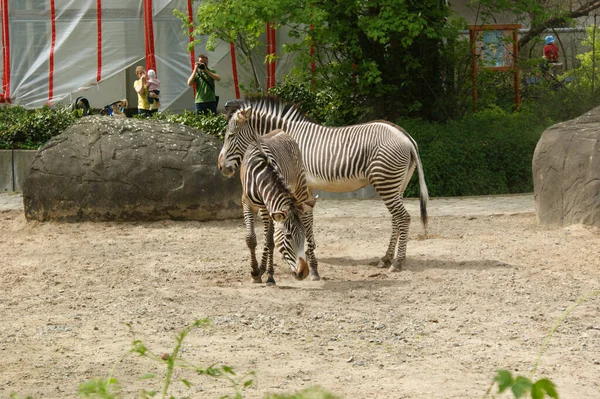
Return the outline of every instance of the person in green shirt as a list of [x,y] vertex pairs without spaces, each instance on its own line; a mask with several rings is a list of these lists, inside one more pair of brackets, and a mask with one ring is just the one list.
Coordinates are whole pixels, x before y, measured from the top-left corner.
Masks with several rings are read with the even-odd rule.
[[192,73],[187,82],[188,86],[194,86],[196,91],[195,100],[195,108],[197,113],[202,113],[208,110],[215,114],[217,113],[217,97],[215,93],[215,82],[221,81],[221,79],[214,69],[209,69],[208,64],[208,58],[205,54],[201,54],[198,58]]

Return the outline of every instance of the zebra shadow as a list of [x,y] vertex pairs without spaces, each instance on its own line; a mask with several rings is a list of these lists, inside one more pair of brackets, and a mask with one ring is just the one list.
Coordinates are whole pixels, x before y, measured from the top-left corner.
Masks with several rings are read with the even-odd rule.
[[[429,269],[473,270],[486,270],[500,268],[513,268],[513,265],[500,261],[491,259],[455,261],[440,259],[416,259],[408,257],[402,267],[402,270],[409,270],[415,272],[420,272]],[[357,259],[346,257],[330,257],[328,258],[318,258],[320,263],[336,266],[362,266],[370,268],[376,273],[378,271],[387,272],[387,268],[380,268],[376,267],[380,258],[371,258]]]

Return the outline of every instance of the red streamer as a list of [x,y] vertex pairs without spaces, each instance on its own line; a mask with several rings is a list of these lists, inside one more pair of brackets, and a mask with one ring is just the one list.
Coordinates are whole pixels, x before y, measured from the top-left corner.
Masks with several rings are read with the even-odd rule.
[[2,0],[1,6],[2,8],[2,35],[3,57],[3,80],[2,85],[3,93],[0,94],[0,102],[6,102],[10,103],[10,46],[8,2],[8,0]]
[[54,57],[56,42],[56,15],[55,2],[54,0],[50,0],[51,16],[51,43],[49,59],[49,67],[48,90],[48,104],[51,104],[53,97],[53,91],[54,85],[53,81],[54,69]]

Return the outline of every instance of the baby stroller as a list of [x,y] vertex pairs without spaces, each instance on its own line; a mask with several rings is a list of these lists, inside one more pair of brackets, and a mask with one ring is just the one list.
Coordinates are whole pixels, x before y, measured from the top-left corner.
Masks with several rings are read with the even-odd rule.
[[83,116],[87,116],[91,114],[91,110],[89,101],[84,97],[78,97],[75,101],[72,106],[72,111],[74,111],[80,109],[82,110],[82,114]]
[[126,117],[124,111],[128,105],[127,99],[122,99],[113,102],[103,107],[100,113],[102,115],[124,118]]

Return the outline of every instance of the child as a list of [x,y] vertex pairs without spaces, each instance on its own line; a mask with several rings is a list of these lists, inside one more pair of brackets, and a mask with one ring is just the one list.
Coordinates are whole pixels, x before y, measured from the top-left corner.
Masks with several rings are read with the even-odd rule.
[[545,37],[545,45],[543,51],[543,56],[548,62],[553,63],[557,63],[559,59],[559,55],[558,48],[555,43],[555,38],[551,35]]
[[123,99],[113,103],[108,106],[109,110],[109,114],[114,117],[122,118],[126,118],[124,111],[126,107],[127,109],[128,103],[127,99]]
[[160,81],[157,77],[156,73],[153,69],[149,69],[147,74],[147,78],[146,83],[147,81],[148,95],[148,101],[150,105],[150,110],[158,110],[160,103]]

